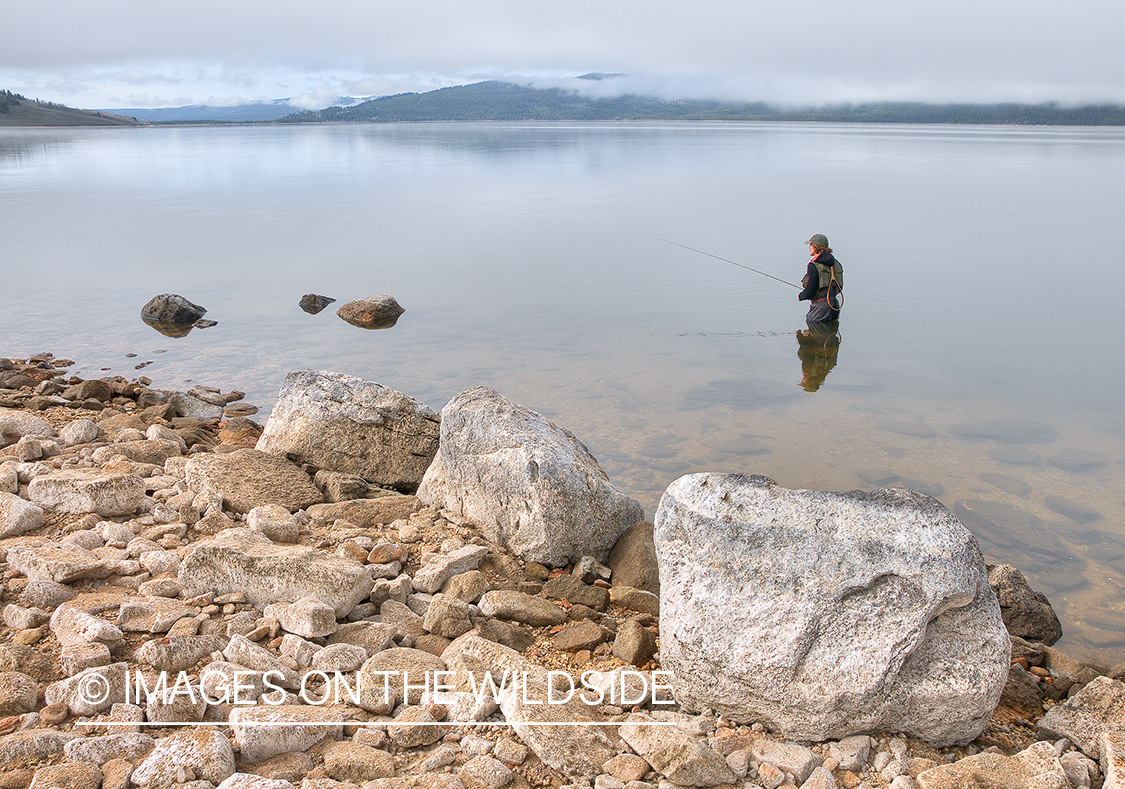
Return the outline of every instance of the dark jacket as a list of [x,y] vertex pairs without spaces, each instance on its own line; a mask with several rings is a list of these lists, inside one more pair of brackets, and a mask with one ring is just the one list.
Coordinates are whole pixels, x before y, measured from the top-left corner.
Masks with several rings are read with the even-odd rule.
[[[842,265],[830,252],[826,252],[809,261],[806,275],[803,280],[804,288],[798,295],[798,300],[807,300],[812,302],[807,319],[817,321],[836,320],[839,316],[839,310],[827,302],[829,286],[821,287],[821,266],[834,271],[840,291],[842,291]],[[832,296],[836,295],[838,291],[832,287]]]

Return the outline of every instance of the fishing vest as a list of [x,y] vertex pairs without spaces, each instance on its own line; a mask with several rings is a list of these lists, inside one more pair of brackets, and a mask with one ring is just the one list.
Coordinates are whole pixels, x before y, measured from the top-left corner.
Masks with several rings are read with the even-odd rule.
[[817,296],[820,297],[827,294],[834,274],[837,288],[841,291],[843,290],[842,277],[842,266],[838,261],[834,261],[832,266],[826,265],[818,261],[814,261],[819,275],[818,291]]

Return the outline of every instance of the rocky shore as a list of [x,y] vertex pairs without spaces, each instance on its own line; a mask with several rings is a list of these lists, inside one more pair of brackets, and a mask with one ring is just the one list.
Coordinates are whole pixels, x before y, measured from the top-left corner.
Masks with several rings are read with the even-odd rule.
[[[0,558],[4,569],[0,652],[0,789],[127,789],[131,787],[317,789],[560,787],[651,789],[683,786],[936,789],[940,787],[1116,787],[1125,785],[1125,669],[1080,664],[1050,646],[1062,635],[1049,603],[1007,564],[984,569],[974,542],[934,500],[900,492],[825,494],[783,490],[763,478],[693,476],[672,484],[652,525],[609,481],[576,436],[486,389],[461,393],[439,414],[398,392],[342,375],[292,373],[264,430],[240,392],[159,390],[147,378],[78,380],[65,372],[72,363],[44,354],[28,359],[0,359]],[[818,598],[815,570],[856,523],[865,554],[844,598]],[[829,609],[789,666],[787,626],[806,615],[773,608],[730,579],[751,578],[805,609]],[[745,527],[757,506],[794,525],[772,543]],[[857,644],[887,644],[901,656],[893,682],[870,672],[875,658]],[[735,653],[784,669],[785,681],[736,666]],[[896,619],[867,628],[877,607],[921,613]],[[906,544],[901,553],[863,541],[893,520],[887,545]],[[937,716],[918,713],[923,704],[951,704]],[[897,582],[913,572],[928,579],[917,588]],[[998,662],[999,681],[983,679],[986,664]],[[847,521],[825,532],[833,512]],[[911,570],[912,554],[931,557]]]

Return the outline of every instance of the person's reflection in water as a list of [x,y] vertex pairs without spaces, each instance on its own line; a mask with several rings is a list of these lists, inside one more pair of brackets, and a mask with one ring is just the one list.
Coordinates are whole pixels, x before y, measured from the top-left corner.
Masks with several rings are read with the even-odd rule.
[[802,378],[801,385],[804,390],[810,392],[817,391],[830,371],[836,366],[841,338],[839,334],[839,320],[822,322],[816,321],[807,322],[807,330],[796,330],[796,336],[798,343],[798,356],[802,364]]

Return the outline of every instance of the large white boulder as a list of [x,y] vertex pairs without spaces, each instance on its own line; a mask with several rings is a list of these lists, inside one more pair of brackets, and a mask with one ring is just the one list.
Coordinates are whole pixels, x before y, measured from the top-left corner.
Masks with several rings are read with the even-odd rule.
[[614,489],[597,461],[574,435],[538,413],[511,401],[485,387],[475,387],[454,397],[442,410],[440,448],[416,495],[423,503],[449,509],[476,524],[490,540],[502,544],[520,558],[560,567],[588,555],[604,562],[617,539],[627,527],[644,517],[640,503]]
[[698,473],[673,481],[660,501],[654,533],[661,579],[660,655],[663,668],[672,671],[675,699],[691,710],[715,709],[738,721],[762,721],[796,741],[836,739],[860,732],[895,731],[917,736],[939,746],[971,741],[987,724],[1008,676],[1010,645],[976,540],[943,505],[928,496],[904,489],[840,493],[787,490],[766,477]]
[[406,395],[376,383],[337,373],[304,370],[289,373],[256,448],[269,454],[284,455],[321,468],[358,475],[377,485],[412,492],[417,486],[437,450],[439,416],[434,410]]

